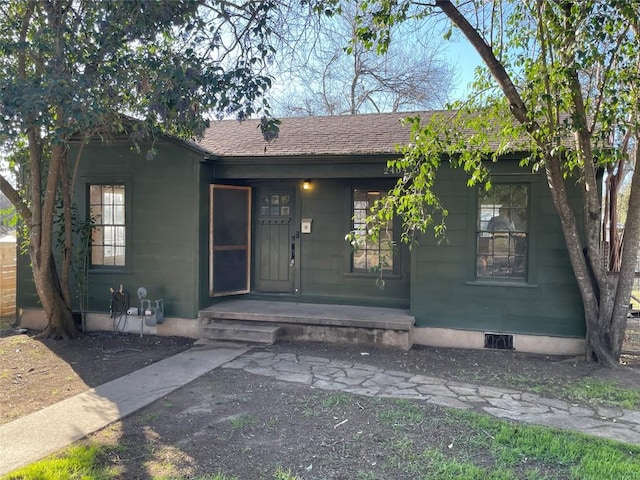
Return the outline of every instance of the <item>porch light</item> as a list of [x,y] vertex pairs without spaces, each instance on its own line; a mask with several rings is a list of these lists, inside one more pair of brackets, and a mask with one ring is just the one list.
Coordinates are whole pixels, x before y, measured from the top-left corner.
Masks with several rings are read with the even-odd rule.
[[303,185],[302,183],[303,190],[309,190],[311,186],[311,181],[309,179],[305,179],[304,181],[303,179]]

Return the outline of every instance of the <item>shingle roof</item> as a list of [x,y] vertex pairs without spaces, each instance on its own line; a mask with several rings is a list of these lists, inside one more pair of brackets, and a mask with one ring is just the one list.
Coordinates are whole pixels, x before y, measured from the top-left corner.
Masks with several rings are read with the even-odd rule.
[[397,145],[409,143],[411,127],[402,125],[400,120],[409,116],[420,116],[424,121],[437,112],[406,112],[375,114],[314,117],[293,117],[281,119],[278,138],[269,142],[265,141],[260,130],[260,121],[252,119],[243,121],[227,120],[212,122],[204,136],[197,144],[216,156],[227,157],[254,157],[320,155],[369,154],[382,154],[395,153]]

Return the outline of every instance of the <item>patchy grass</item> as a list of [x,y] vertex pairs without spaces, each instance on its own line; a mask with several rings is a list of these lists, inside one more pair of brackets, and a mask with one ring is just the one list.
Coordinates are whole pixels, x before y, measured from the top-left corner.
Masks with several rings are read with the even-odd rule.
[[141,425],[145,425],[149,423],[153,422],[159,419],[160,418],[160,414],[156,412],[149,412],[151,413],[146,413],[140,416],[138,420],[138,424]]
[[378,416],[380,420],[390,426],[395,430],[401,430],[411,426],[421,425],[426,419],[423,410],[416,403],[403,399],[399,399],[394,401],[394,408],[385,409],[379,412]]
[[231,425],[233,430],[242,430],[254,426],[258,424],[256,418],[251,415],[247,414],[243,414],[231,419]]
[[[114,470],[102,464],[101,459],[110,453],[108,448],[95,445],[88,446],[77,446],[68,449],[58,456],[51,457],[1,477],[1,480],[106,480],[120,478]],[[149,479],[157,480],[242,480],[237,477],[220,472],[194,477],[163,477],[153,476]],[[271,476],[263,478],[271,480],[303,480],[288,469],[277,467]]]
[[[71,467],[48,477],[33,473],[4,478],[32,480],[54,478],[181,480],[287,480],[345,478],[359,480],[463,479],[532,480],[640,478],[640,449],[636,446],[606,441],[573,433],[503,421],[492,417],[444,408],[414,400],[359,396],[336,391],[325,391],[229,369],[217,369],[146,408],[97,433],[79,445],[98,450],[93,463],[77,475]],[[612,376],[610,382],[585,376],[592,370],[566,363],[535,364],[536,368],[512,368],[510,360],[525,362],[515,357],[487,355],[487,361],[467,360],[461,370],[443,378],[461,381],[478,378],[474,383],[485,384],[493,378],[498,387],[515,388],[582,404],[631,406],[638,404],[637,391],[614,384],[619,375]],[[16,339],[4,338],[4,346],[11,352],[24,346],[11,343]],[[429,365],[417,351],[414,365]],[[441,368],[447,373],[452,371],[446,358]],[[498,369],[491,361],[495,358],[503,367]],[[566,375],[555,375],[556,367]],[[570,377],[574,367],[580,374]]]
[[577,381],[566,386],[569,398],[578,402],[582,402],[594,405],[600,405],[617,406],[629,409],[635,409],[640,407],[640,390],[625,388],[614,382],[601,380],[592,378],[585,378]]
[[322,407],[326,410],[331,410],[335,408],[342,407],[351,404],[353,400],[351,396],[347,394],[343,393],[333,393],[328,396],[322,400]]
[[[543,427],[512,423],[478,413],[430,406],[409,400],[366,398],[342,394],[347,400],[344,414],[355,421],[355,413],[364,409],[368,413],[349,433],[339,434],[342,443],[332,452],[346,478],[365,480],[412,479],[448,480],[546,480],[554,479],[599,480],[603,479],[630,480],[640,478],[640,447]],[[67,479],[106,480],[125,478],[112,460],[140,457],[140,449],[135,455],[124,442],[108,445],[87,442],[4,477],[0,480],[40,480]],[[255,478],[261,480],[300,480],[304,478],[324,478],[319,456],[313,463],[300,461],[287,465],[288,457],[268,454],[269,464],[254,464]],[[244,455],[257,453],[260,445],[251,443],[259,435],[282,437],[282,431],[270,433],[266,423],[274,415],[262,417],[257,412],[237,417],[237,423],[228,425],[231,431],[252,425],[252,435],[240,438],[230,449],[253,445]],[[166,474],[150,474],[148,478],[154,480],[247,480],[232,470],[201,474],[181,472],[177,461],[167,466]],[[278,452],[291,451],[304,433],[322,429],[327,419],[300,416],[298,430],[280,446]],[[161,459],[171,461],[166,455],[167,446],[147,449],[139,460],[144,466]],[[317,393],[312,397],[316,406],[335,405],[336,397],[332,394]],[[372,425],[377,427],[373,438],[367,430]],[[328,432],[340,431],[329,425]],[[363,465],[362,456],[370,460]],[[375,437],[373,443],[366,442]]]
[[113,473],[110,466],[102,461],[102,457],[106,450],[102,445],[88,445],[86,446],[75,446],[68,449],[58,456],[53,456],[25,467],[3,477],[2,480],[55,480],[66,479],[73,480],[77,479],[88,480],[107,480],[113,478]]
[[302,480],[301,478],[291,473],[291,470],[289,469],[286,470],[281,467],[278,467],[275,472],[273,478],[275,480]]
[[454,411],[455,415],[472,430],[482,437],[482,442],[488,442],[488,447],[494,454],[499,464],[511,467],[527,462],[536,464],[547,465],[569,466],[570,478],[583,479],[599,479],[610,478],[631,480],[640,477],[640,446],[593,438],[580,433],[560,431],[539,426],[515,424],[510,422],[499,421],[487,416],[465,411]]
[[592,377],[577,379],[566,379],[561,383],[551,382],[545,377],[527,376],[504,373],[498,373],[488,376],[483,374],[482,379],[470,372],[460,371],[458,376],[460,380],[473,382],[482,384],[486,382],[501,385],[505,385],[513,389],[534,393],[543,396],[562,399],[577,403],[585,403],[592,406],[599,406],[620,407],[630,409],[640,409],[640,389],[624,387],[617,382],[597,379]]
[[340,392],[327,394],[318,392],[307,397],[301,402],[303,406],[303,415],[307,417],[315,417],[332,413],[337,414],[340,410],[352,405],[354,401],[354,397],[350,395]]

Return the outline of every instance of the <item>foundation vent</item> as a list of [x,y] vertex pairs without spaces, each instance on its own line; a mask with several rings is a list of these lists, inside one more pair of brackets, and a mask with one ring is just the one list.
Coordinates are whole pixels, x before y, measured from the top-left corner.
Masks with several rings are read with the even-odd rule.
[[513,335],[501,334],[485,333],[485,338],[484,347],[491,349],[514,350],[514,342]]

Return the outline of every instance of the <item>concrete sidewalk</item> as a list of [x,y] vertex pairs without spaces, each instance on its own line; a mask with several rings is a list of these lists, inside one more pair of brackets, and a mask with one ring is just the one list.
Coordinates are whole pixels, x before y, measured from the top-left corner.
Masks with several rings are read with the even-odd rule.
[[247,352],[251,347],[229,345],[212,347],[206,346],[196,347],[163,360],[90,390],[52,405],[30,415],[0,426],[0,476],[36,461],[63,448],[80,439],[132,413],[192,381],[215,368]]

